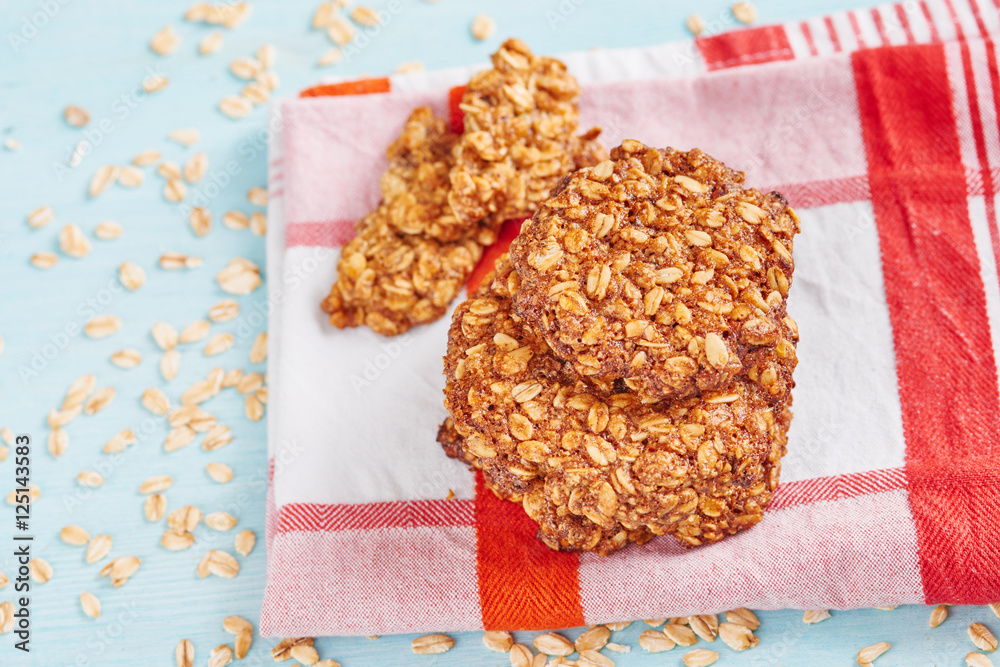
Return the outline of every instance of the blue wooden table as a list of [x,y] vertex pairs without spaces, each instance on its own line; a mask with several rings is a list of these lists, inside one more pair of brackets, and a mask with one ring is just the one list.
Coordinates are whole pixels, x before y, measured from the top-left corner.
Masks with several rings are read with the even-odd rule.
[[[265,325],[255,314],[263,302],[263,290],[239,299],[242,315],[211,330],[234,333],[235,346],[218,357],[203,356],[200,343],[183,346],[178,378],[165,384],[157,367],[160,354],[149,330],[163,320],[179,328],[206,317],[209,307],[224,296],[213,277],[234,256],[264,264],[263,238],[221,225],[223,212],[261,210],[246,199],[247,190],[266,182],[264,107],[237,122],[218,113],[217,100],[243,87],[226,69],[232,59],[253,54],[264,42],[276,45],[280,95],[291,95],[325,75],[383,74],[416,59],[430,69],[484,60],[504,36],[516,35],[548,54],[588,48],[647,45],[685,38],[683,6],[658,0],[509,0],[498,2],[400,0],[402,8],[365,47],[340,64],[321,70],[315,62],[331,46],[323,32],[309,29],[316,0],[257,0],[248,20],[235,30],[223,30],[224,46],[216,55],[198,56],[197,45],[214,28],[184,22],[185,1],[141,3],[118,0],[5,0],[0,20],[0,143],[16,139],[21,150],[0,149],[0,333],[6,345],[0,360],[0,425],[34,436],[30,476],[43,495],[32,507],[33,554],[47,560],[55,570],[50,582],[34,585],[31,602],[31,658],[15,651],[13,634],[0,635],[0,665],[172,665],[176,642],[187,637],[196,647],[196,664],[206,665],[211,648],[233,640],[222,628],[223,617],[237,613],[256,623],[264,585],[265,422],[246,419],[241,397],[230,390],[212,402],[210,410],[233,431],[233,443],[210,454],[193,445],[168,455],[161,446],[168,427],[142,407],[139,397],[147,387],[162,387],[176,404],[181,390],[216,366],[264,371],[248,359],[251,343]],[[965,634],[969,622],[992,618],[981,608],[953,608],[944,626],[928,628],[929,608],[839,612],[816,626],[803,625],[799,611],[761,613],[760,646],[741,655],[716,642],[721,666],[853,664],[857,648],[882,640],[894,645],[877,665],[960,665],[972,646]],[[215,218],[211,234],[199,239],[160,192],[164,180],[150,172],[139,188],[112,187],[97,198],[87,198],[88,183],[100,165],[126,165],[140,151],[153,148],[180,165],[198,150],[209,156],[209,176],[200,187]],[[506,665],[508,657],[485,650],[479,633],[457,634],[454,650],[438,656],[412,656],[410,637],[318,639],[319,656],[338,659],[343,665]],[[225,510],[238,519],[237,529],[220,533],[200,526],[195,548],[171,553],[158,545],[163,524],[146,522],[139,485],[147,476],[172,475],[167,511],[192,503],[206,512]],[[117,398],[97,415],[80,417],[65,428],[70,442],[58,460],[46,450],[46,414],[60,405],[69,383],[86,372],[97,375],[97,387],[114,386]],[[143,565],[127,584],[115,589],[98,572],[109,559],[87,565],[82,549],[61,542],[58,530],[68,523],[114,538],[110,557],[138,556]],[[244,528],[256,532],[258,544],[234,579],[198,578],[195,566],[208,548],[233,551],[233,535]],[[874,2],[864,0],[757,0],[761,22],[779,22]],[[634,650],[615,659],[619,665],[680,665],[683,650],[651,656],[637,646],[641,621],[613,637]],[[77,223],[94,246],[87,257],[73,260],[58,251],[58,232],[66,223]],[[13,579],[14,509],[4,503],[0,516],[0,570]],[[106,339],[90,339],[79,331],[90,318],[104,312],[122,317],[122,329]],[[171,23],[183,41],[172,57],[159,57],[148,49],[151,35]],[[145,268],[147,282],[135,293],[119,288],[116,268],[127,259]],[[170,250],[202,258],[202,267],[168,272],[157,265],[158,256]],[[479,11],[492,15],[499,25],[495,36],[479,44],[469,36],[470,21]],[[138,442],[119,455],[101,453],[105,441],[125,427],[135,430]],[[113,351],[135,347],[144,357],[139,367],[126,371],[108,362]],[[731,23],[725,0],[704,0],[696,8],[703,17]],[[199,128],[202,138],[190,149],[167,140],[167,133],[182,126]],[[70,127],[61,116],[67,103],[88,109],[91,119],[85,129]],[[214,482],[203,469],[210,460],[229,464],[236,475],[228,485]],[[95,240],[92,230],[106,219],[120,223],[125,231],[117,241]],[[54,220],[40,230],[28,227],[26,214],[44,204],[53,207]],[[269,664],[274,639],[256,638],[248,664]],[[86,617],[78,599],[83,590],[97,595],[104,608],[99,620]],[[13,455],[0,465],[0,490],[4,495],[15,486]],[[56,267],[43,271],[28,263],[33,254],[47,251],[60,256]],[[76,476],[85,469],[100,472],[105,483],[96,489],[80,486]],[[82,137],[93,144],[75,169],[64,166]],[[140,83],[152,74],[166,77],[170,84],[156,93],[144,93]],[[13,583],[0,590],[0,601],[15,598]],[[220,176],[227,160],[237,165],[226,180]],[[216,169],[216,188],[205,187]]]

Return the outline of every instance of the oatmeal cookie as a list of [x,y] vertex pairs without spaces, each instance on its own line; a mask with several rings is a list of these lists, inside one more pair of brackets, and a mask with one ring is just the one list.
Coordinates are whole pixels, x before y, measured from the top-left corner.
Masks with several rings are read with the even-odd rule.
[[461,290],[482,254],[482,245],[473,239],[444,242],[418,235],[401,234],[392,226],[390,206],[384,203],[358,223],[356,236],[343,247],[337,267],[337,281],[321,305],[331,324],[338,328],[366,325],[378,333],[389,336],[401,334],[416,325],[433,322],[445,314],[451,302]]
[[629,139],[612,151],[610,160],[572,174],[526,225],[511,247],[511,258],[524,283],[515,298],[515,312],[538,329],[557,356],[571,363],[580,375],[609,382],[620,380],[647,401],[681,398],[726,387],[736,376],[747,371],[746,357],[760,347],[771,348],[782,338],[782,322],[794,265],[791,252],[799,220],[779,193],[763,194],[744,185],[744,176],[700,151],[656,150]]
[[578,168],[599,163],[606,155],[606,150],[596,141],[601,129],[595,128],[580,136],[576,134],[579,128],[578,111],[579,85],[561,61],[533,54],[523,42],[509,38],[492,57],[493,67],[472,77],[462,99],[461,108],[464,113],[464,131],[457,148],[455,164],[450,173],[451,189],[448,199],[456,216],[467,224],[486,219],[494,229],[506,220],[530,215],[564,176]]
[[654,403],[644,402],[636,393],[626,390],[600,396],[512,309],[512,298],[524,285],[505,254],[498,262],[497,271],[454,313],[445,363],[445,405],[452,419],[451,449],[482,469],[488,485],[501,497],[520,502],[529,516],[539,524],[539,538],[553,549],[593,551],[604,556],[632,542],[643,542],[655,535],[671,534],[687,547],[713,542],[759,522],[777,484],[786,441],[797,335],[791,318],[781,319],[773,346],[756,348],[745,355],[742,373],[724,390],[703,392],[699,397]]

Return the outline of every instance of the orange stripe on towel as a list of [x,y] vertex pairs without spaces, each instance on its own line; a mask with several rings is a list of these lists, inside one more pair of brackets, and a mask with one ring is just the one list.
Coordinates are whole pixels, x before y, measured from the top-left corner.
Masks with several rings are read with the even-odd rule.
[[383,93],[390,92],[390,80],[385,77],[380,78],[369,78],[330,84],[322,84],[305,89],[300,93],[300,97],[344,96]]

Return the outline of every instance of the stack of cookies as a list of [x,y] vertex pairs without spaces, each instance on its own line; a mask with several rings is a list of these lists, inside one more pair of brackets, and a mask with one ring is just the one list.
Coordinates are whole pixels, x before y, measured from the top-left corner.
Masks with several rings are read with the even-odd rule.
[[792,247],[800,222],[779,193],[763,194],[745,185],[744,176],[698,150],[655,149],[629,139],[611,151],[610,159],[574,172],[540,206],[475,294],[455,310],[445,360],[445,404],[450,415],[439,436],[447,452],[481,469],[487,484],[498,496],[520,503],[539,527],[539,538],[552,549],[611,553],[629,544],[668,534],[689,547],[716,541],[759,522],[776,488],[786,444],[796,355],[797,326],[785,309],[794,267]]

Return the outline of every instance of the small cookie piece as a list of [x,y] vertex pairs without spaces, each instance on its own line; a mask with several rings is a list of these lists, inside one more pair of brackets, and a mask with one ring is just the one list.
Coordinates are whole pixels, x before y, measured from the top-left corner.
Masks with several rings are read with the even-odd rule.
[[758,347],[773,347],[780,338],[786,300],[794,266],[791,252],[799,220],[779,193],[762,194],[744,186],[744,176],[700,151],[655,150],[631,139],[611,151],[611,160],[572,174],[524,227],[511,246],[511,258],[524,283],[515,299],[515,311],[539,330],[558,356],[572,363],[579,374],[608,384],[620,379],[647,401],[681,398],[725,387],[746,368],[745,356]]
[[333,327],[344,328],[365,325],[382,335],[391,336],[403,333],[416,325],[432,322],[444,315],[453,299],[458,295],[482,254],[482,246],[473,239],[445,242],[416,235],[406,235],[396,232],[390,223],[391,215],[388,204],[384,204],[358,222],[356,236],[343,247],[337,269],[337,281],[321,305]]
[[[460,136],[449,131],[446,121],[434,116],[429,107],[421,107],[414,110],[408,118],[400,135],[387,149],[388,167],[381,177],[380,186],[384,202],[387,206],[390,223],[399,233],[424,236],[444,241],[452,241],[477,235],[479,228],[476,221],[468,222],[460,221],[452,212],[448,199],[451,188],[449,174],[454,163],[453,150]],[[496,239],[486,234],[477,240],[485,246]]]
[[713,542],[757,523],[777,486],[790,418],[792,371],[796,363],[794,322],[782,322],[775,346],[757,348],[744,357],[744,372],[725,389],[682,400],[647,403],[628,390],[601,397],[512,309],[512,297],[524,286],[506,255],[498,260],[496,273],[454,312],[445,364],[445,403],[460,441],[449,445],[478,467],[499,497],[521,502],[531,518],[539,523],[539,538],[553,549],[593,551],[604,556],[632,542],[643,542],[655,535],[672,534],[684,547]]
[[596,141],[601,129],[595,128],[581,136],[575,135],[579,128],[578,110],[579,86],[562,61],[533,54],[521,40],[508,39],[492,57],[493,68],[478,73],[471,78],[462,99],[461,108],[464,113],[464,130],[456,152],[456,162],[450,173],[452,189],[448,197],[455,215],[469,225],[486,218],[490,228],[495,229],[506,220],[530,215],[565,175],[581,167],[596,164],[606,156],[606,150]]

